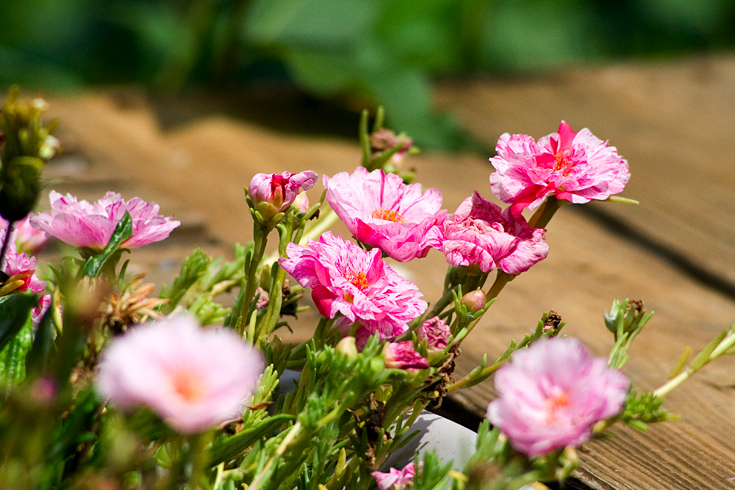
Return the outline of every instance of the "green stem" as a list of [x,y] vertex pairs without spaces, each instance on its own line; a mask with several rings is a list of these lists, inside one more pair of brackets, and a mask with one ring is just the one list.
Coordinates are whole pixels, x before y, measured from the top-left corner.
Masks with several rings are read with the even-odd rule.
[[[249,318],[249,310],[250,304],[255,294],[257,287],[257,283],[256,278],[258,269],[264,255],[267,243],[267,235],[259,225],[255,222],[254,229],[254,248],[253,255],[248,265],[245,288],[246,287],[240,307],[241,319]],[[244,321],[238,320],[237,330],[240,334],[244,334]]]
[[558,209],[562,206],[569,203],[569,201],[563,200],[559,200],[554,196],[549,196],[537,210],[529,220],[528,225],[532,228],[545,228]]
[[432,318],[438,315],[450,304],[454,302],[454,293],[457,289],[457,286],[445,290],[442,296],[435,304],[432,309],[427,318]]
[[688,369],[668,381],[663,385],[654,391],[653,394],[658,397],[663,398],[669,393],[692,375],[695,371]]

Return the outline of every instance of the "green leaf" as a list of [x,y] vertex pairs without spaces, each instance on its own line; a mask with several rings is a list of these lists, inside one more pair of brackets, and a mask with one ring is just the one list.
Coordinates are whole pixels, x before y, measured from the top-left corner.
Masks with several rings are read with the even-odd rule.
[[34,371],[38,373],[42,372],[45,367],[50,353],[54,345],[55,335],[55,324],[53,319],[55,306],[52,305],[45,313],[37,329],[29,354],[28,354],[26,367],[27,371]]
[[105,264],[118,250],[121,244],[132,236],[133,224],[131,215],[126,211],[123,217],[117,225],[109,242],[102,252],[88,259],[85,264],[83,270],[85,275],[92,278],[97,277]]
[[28,320],[32,309],[38,306],[39,298],[38,294],[25,293],[23,294],[11,294],[0,298],[0,350],[4,349],[16,336],[21,330]]
[[17,334],[10,342],[0,353],[0,382],[7,386],[16,384],[22,381],[25,377],[26,371],[26,367],[25,363],[27,354],[30,349],[33,338],[32,327],[32,319],[29,314],[25,323]]
[[231,460],[239,455],[261,438],[265,436],[282,424],[288,421],[296,419],[293,415],[285,414],[278,414],[253,425],[242,431],[232,436],[215,441],[212,445],[210,451],[210,466],[215,466],[223,462]]

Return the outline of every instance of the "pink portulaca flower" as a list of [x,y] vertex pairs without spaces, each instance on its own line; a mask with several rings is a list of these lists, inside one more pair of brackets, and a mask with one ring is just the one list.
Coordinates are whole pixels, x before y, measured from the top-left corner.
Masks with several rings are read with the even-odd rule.
[[[286,210],[294,201],[300,192],[311,189],[317,181],[317,174],[312,171],[305,171],[297,174],[286,172],[279,174],[269,174],[259,173],[252,178],[248,190],[248,194],[255,208],[261,215],[266,223],[277,214]],[[306,202],[308,207],[308,199]]]
[[375,480],[380,490],[405,490],[412,487],[415,474],[415,466],[413,462],[406,465],[403,469],[399,470],[395,468],[391,468],[388,472],[373,471],[371,474]]
[[430,366],[428,360],[419,354],[415,349],[412,341],[404,341],[402,342],[389,342],[385,344],[382,353],[384,357],[385,368],[393,369],[426,369]]
[[531,229],[521,215],[515,217],[508,208],[503,212],[496,204],[484,199],[475,191],[472,197],[464,200],[457,209],[452,218],[444,222],[440,242],[437,248],[444,252],[447,262],[455,266],[478,266],[484,273],[499,267],[508,274],[518,274],[527,270],[533,265],[546,257],[548,253],[548,245],[545,241],[545,229]]
[[177,315],[156,323],[139,326],[112,341],[103,354],[96,382],[97,389],[102,396],[121,408],[145,406],[153,410],[172,427],[182,433],[198,433],[238,417],[247,398],[251,395],[264,368],[262,356],[229,329],[203,329],[191,315]]
[[290,242],[287,247],[288,259],[280,259],[279,264],[303,286],[312,288],[312,297],[320,313],[325,317],[334,318],[340,313],[344,318],[336,324],[347,333],[351,324],[359,321],[358,343],[364,342],[370,334],[379,333],[382,340],[392,339],[407,330],[407,323],[422,314],[427,307],[427,303],[420,299],[422,295],[415,284],[402,278],[382,260],[380,250],[365,251],[355,244],[334,236],[331,232],[325,232],[317,242],[309,240],[307,248]]
[[502,367],[495,375],[495,384],[499,397],[489,404],[487,414],[489,421],[506,434],[515,449],[529,456],[539,456],[566,446],[579,446],[591,437],[593,424],[620,414],[627,396],[628,380],[621,371],[609,368],[605,357],[592,358],[582,343],[572,338],[541,339],[527,349],[515,353],[510,363]]
[[165,239],[181,223],[159,215],[159,206],[152,202],[148,203],[137,197],[125,202],[119,193],[109,192],[101,199],[92,204],[84,200],[80,201],[70,194],[64,196],[52,190],[50,194],[51,211],[35,215],[30,218],[31,225],[71,245],[101,250],[106,247],[116,227],[127,211],[133,219],[133,229],[132,236],[121,244],[121,248],[132,249]]
[[603,200],[622,191],[630,176],[627,161],[618,155],[616,148],[597,138],[587,128],[575,133],[568,124],[562,121],[558,131],[542,138],[537,143],[528,135],[501,135],[496,147],[497,156],[489,159],[496,170],[490,177],[492,191],[500,200],[513,204],[514,213],[518,214],[526,207],[533,209],[540,205],[546,196],[555,195],[558,199],[567,200],[573,203],[585,203],[591,200]]
[[438,243],[438,227],[445,218],[446,212],[440,209],[442,204],[442,196],[438,190],[432,188],[423,193],[420,184],[405,185],[399,176],[379,170],[369,172],[363,167],[358,167],[352,175],[342,171],[331,178],[324,176],[324,185],[327,190],[326,198],[330,205],[356,239],[368,245],[377,247],[394,259],[403,262],[426,256],[430,248]]

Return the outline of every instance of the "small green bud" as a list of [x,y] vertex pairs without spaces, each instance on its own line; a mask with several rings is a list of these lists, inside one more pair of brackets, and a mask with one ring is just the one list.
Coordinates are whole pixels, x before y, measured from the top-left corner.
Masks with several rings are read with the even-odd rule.
[[358,351],[356,345],[356,341],[355,337],[349,336],[343,338],[339,341],[335,347],[335,351],[345,356],[349,359],[356,359],[358,355]]

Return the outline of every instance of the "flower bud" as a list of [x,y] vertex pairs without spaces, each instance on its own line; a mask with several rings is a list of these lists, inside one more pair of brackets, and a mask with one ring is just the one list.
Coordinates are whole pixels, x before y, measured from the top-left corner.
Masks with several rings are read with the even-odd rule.
[[296,174],[285,172],[278,174],[268,174],[260,173],[255,175],[251,181],[248,189],[248,193],[255,210],[259,212],[266,224],[277,214],[286,210],[294,201],[299,193],[312,188],[317,179],[317,174],[311,170]]
[[385,367],[391,369],[425,369],[429,367],[429,363],[427,359],[421,356],[415,349],[412,341],[406,341],[402,342],[390,342],[385,344],[382,353],[384,357]]
[[335,351],[342,354],[350,359],[354,359],[358,356],[358,351],[356,345],[356,341],[355,337],[349,336],[343,338],[339,341],[335,347]]
[[463,296],[460,302],[461,305],[465,306],[470,313],[474,313],[480,311],[485,305],[485,295],[482,290],[476,289],[478,290],[471,291]]
[[301,192],[301,193],[297,195],[293,202],[292,206],[296,212],[302,215],[308,212],[310,205],[308,198],[305,192]]
[[450,329],[446,322],[437,316],[436,316],[429,319],[420,326],[417,333],[417,337],[420,342],[426,341],[428,353],[430,357],[434,354],[439,352],[447,346],[450,333]]

